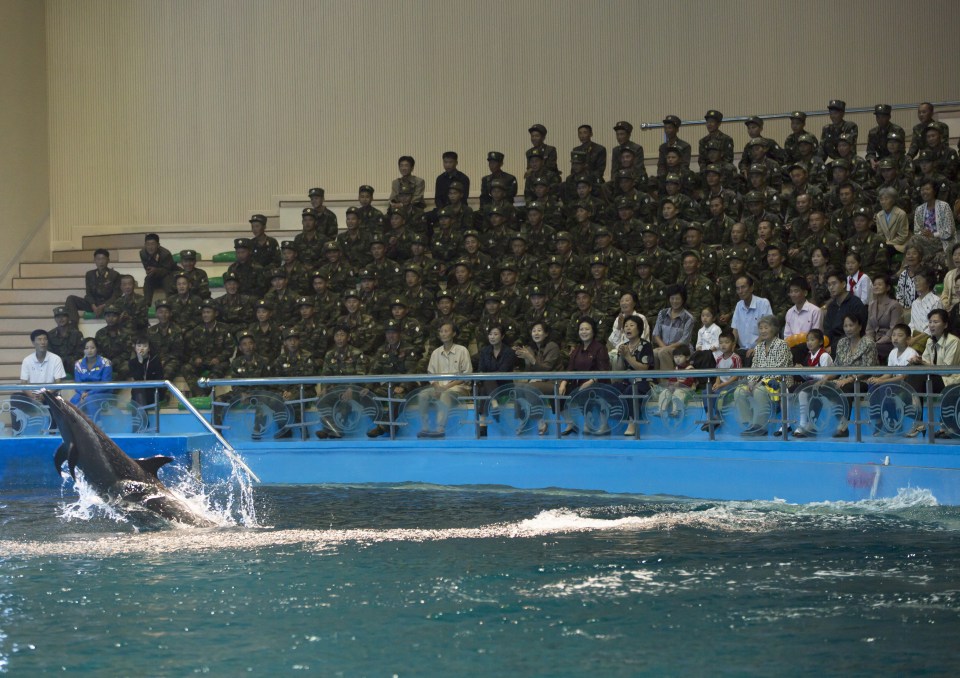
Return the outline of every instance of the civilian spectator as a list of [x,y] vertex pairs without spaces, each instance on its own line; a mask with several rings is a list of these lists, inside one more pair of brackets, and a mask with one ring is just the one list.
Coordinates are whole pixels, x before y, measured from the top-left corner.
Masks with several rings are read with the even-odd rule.
[[[109,382],[113,380],[113,370],[110,360],[98,354],[98,348],[96,340],[90,336],[83,340],[83,357],[73,365],[74,381],[79,383],[94,382]],[[112,391],[102,390],[88,390],[78,389],[69,401],[76,405],[107,396]]]

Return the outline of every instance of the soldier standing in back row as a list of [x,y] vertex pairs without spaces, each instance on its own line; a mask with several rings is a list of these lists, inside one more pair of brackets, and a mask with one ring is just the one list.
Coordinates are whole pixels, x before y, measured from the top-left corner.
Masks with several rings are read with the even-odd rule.
[[642,146],[631,140],[631,136],[633,127],[629,122],[623,121],[618,121],[613,128],[615,133],[617,144],[611,150],[611,176],[615,175],[618,170],[622,168],[620,159],[623,151],[629,149],[634,156],[634,159],[638,166],[643,166],[644,160],[644,152]]
[[505,157],[503,153],[496,151],[490,151],[487,156],[488,166],[491,173],[482,177],[481,182],[481,192],[479,197],[480,205],[485,206],[494,201],[491,192],[491,182],[498,180],[502,182],[505,192],[504,199],[512,203],[518,192],[518,184],[517,179],[514,175],[504,172],[502,168]]
[[280,249],[277,240],[265,234],[267,219],[264,214],[255,214],[249,220],[252,235],[250,239],[252,251],[252,258],[264,268],[269,269],[280,265]]
[[688,168],[690,163],[691,155],[691,147],[689,143],[683,140],[678,137],[678,132],[681,125],[681,121],[679,117],[675,115],[668,115],[663,121],[663,128],[666,139],[664,143],[660,145],[657,168],[657,176],[663,178],[668,173],[666,158],[666,152],[670,149],[674,148],[678,150],[680,154],[681,165]]
[[698,141],[699,154],[698,163],[702,172],[708,163],[706,148],[706,143],[712,140],[720,143],[720,159],[724,162],[733,164],[734,154],[734,143],[732,137],[719,130],[723,119],[723,114],[716,110],[710,109],[704,116],[708,133]]
[[858,124],[844,120],[846,104],[843,100],[832,100],[827,104],[831,122],[823,127],[820,142],[819,157],[825,162],[828,158],[835,159],[839,157],[836,147],[837,142],[841,134],[851,134],[852,144],[856,147],[858,132]]
[[577,130],[578,139],[581,144],[573,148],[572,151],[584,153],[586,157],[586,169],[595,176],[598,181],[602,181],[606,167],[607,152],[605,147],[592,141],[593,133],[592,126],[587,124],[581,124]]

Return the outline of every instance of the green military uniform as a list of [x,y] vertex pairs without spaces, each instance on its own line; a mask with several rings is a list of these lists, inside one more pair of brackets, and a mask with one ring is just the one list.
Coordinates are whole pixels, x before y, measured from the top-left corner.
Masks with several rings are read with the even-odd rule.
[[[272,289],[264,295],[264,300],[268,302],[273,310],[273,320],[283,326],[287,326],[295,324],[299,318],[299,314],[297,308],[297,303],[298,295],[288,287],[281,290]],[[272,273],[272,278],[281,277],[286,278],[285,270],[280,269],[275,269]]]
[[[128,371],[128,361],[132,355],[133,343],[133,336],[118,324],[106,326],[97,331],[95,338],[98,348],[98,354],[111,361],[113,365],[114,381],[121,381],[126,379]],[[119,317],[120,309],[113,304],[109,304],[105,310],[105,315],[113,314]]]
[[687,296],[687,302],[686,306],[693,316],[695,329],[699,329],[700,323],[700,313],[705,306],[717,309],[717,288],[713,280],[700,273],[694,278],[683,277],[678,282],[684,286]]
[[[645,256],[650,263],[653,269],[653,277],[662,280],[674,280],[678,277],[679,271],[679,263],[675,255],[659,245],[651,249],[643,249],[638,256]],[[643,230],[651,230],[656,228],[651,224],[646,224]]]
[[[461,260],[466,262],[470,267],[473,274],[473,278],[477,285],[482,289],[490,289],[493,285],[494,262],[490,256],[482,252],[478,252],[473,255],[465,253]],[[476,234],[476,232],[467,232]]]
[[[665,292],[666,284],[652,275],[647,280],[637,277],[634,290],[638,298],[638,310],[652,322],[661,309],[667,307],[667,298]],[[652,268],[652,263],[645,255],[640,255],[637,259],[637,267],[646,266]]]
[[546,292],[548,298],[547,307],[556,319],[565,319],[572,313],[575,306],[575,295],[574,291],[577,285],[575,281],[562,277],[557,280],[548,280],[541,285],[542,289]]
[[[874,280],[879,276],[887,276],[891,274],[888,250],[885,240],[877,233],[868,231],[862,235],[854,231],[852,235],[844,242],[845,249],[847,253],[853,252],[859,255],[861,264],[861,270]],[[855,218],[867,219],[869,224],[873,224],[873,213],[868,208],[862,207],[855,211]]]
[[[702,167],[706,162],[706,146],[709,141],[719,145],[720,156],[723,161],[732,163],[734,159],[734,142],[732,137],[731,137],[718,129],[700,138],[698,145],[699,160]],[[705,120],[715,119],[718,122],[722,122],[723,116],[719,111],[711,110],[705,114]]]
[[121,318],[120,323],[132,335],[143,331],[148,325],[148,310],[145,298],[141,295],[132,292],[130,295],[119,295],[112,303],[120,309],[121,313]]
[[[503,340],[504,344],[509,345],[520,338],[519,330],[513,318],[508,317],[503,313],[499,311],[493,314],[488,313],[485,308],[477,325],[476,342],[478,350],[489,344],[488,336],[491,328],[495,326],[500,326],[503,330]],[[495,293],[487,297],[499,298]]]
[[[264,378],[269,377],[271,372],[269,363],[260,356],[255,353],[249,358],[239,354],[231,361],[229,369],[229,377],[233,379],[247,379]],[[244,388],[249,389],[252,387],[242,387],[234,386],[233,391],[235,392]],[[241,332],[241,336],[245,335],[245,332]]]
[[565,339],[567,345],[577,345],[581,343],[579,336],[579,330],[580,320],[585,317],[591,317],[597,324],[597,331],[595,337],[598,342],[605,343],[610,331],[610,319],[607,314],[596,308],[591,308],[588,312],[584,313],[577,309],[568,319],[566,325]]
[[[264,277],[264,270],[262,266],[251,259],[243,263],[236,261],[230,264],[228,272],[235,274],[240,286],[239,292],[260,299],[265,292],[268,284]],[[237,238],[234,242],[235,249],[245,248],[252,251],[251,241],[247,238]]]
[[[371,237],[367,232],[363,232],[358,229],[353,232],[349,229],[337,236],[336,241],[340,249],[346,257],[350,265],[355,268],[360,268],[366,266],[370,262],[372,258],[370,254],[370,244]],[[348,213],[358,214],[358,208],[352,207],[347,210]]]
[[800,242],[800,254],[793,258],[790,263],[795,265],[796,270],[806,270],[810,265],[810,258],[814,249],[819,248],[826,248],[830,255],[830,263],[832,267],[842,268],[845,249],[842,239],[834,231],[828,230],[815,233],[811,233]]
[[[457,311],[471,321],[476,321],[479,317],[483,307],[483,291],[471,278],[462,284],[458,283],[448,286],[447,290],[453,298]],[[454,268],[461,266],[471,269],[469,263],[464,260],[460,260],[455,263]]]
[[[279,352],[282,343],[280,326],[275,320],[271,318],[267,325],[263,325],[259,322],[254,322],[246,329],[255,339],[257,353],[269,361],[273,361]],[[263,300],[259,300],[254,308],[262,306],[267,308],[271,308],[269,304]]]
[[[287,286],[295,295],[299,296],[311,293],[312,285],[311,272],[298,258],[290,263],[284,263],[276,268],[281,268],[286,274],[288,282]],[[282,249],[287,250],[297,251],[295,244],[291,241],[284,241],[282,245]]]
[[218,305],[220,322],[227,326],[232,335],[247,327],[255,320],[254,313],[254,306],[257,300],[251,296],[239,293],[225,294],[215,299]]
[[176,295],[168,298],[170,305],[172,316],[172,321],[186,332],[188,332],[201,322],[201,306],[204,301],[191,293],[185,297],[180,295]]
[[797,272],[782,265],[778,273],[768,269],[763,272],[760,277],[760,283],[762,287],[764,296],[770,303],[772,309],[782,321],[791,304],[788,293],[788,286],[790,281],[797,276]]
[[[65,327],[61,328],[59,325],[48,332],[48,350],[61,358],[66,373],[68,377],[72,376],[75,363],[83,357],[83,336],[77,328],[68,323]],[[64,306],[55,307],[53,312],[54,318],[62,315],[69,318],[69,314]]]
[[[424,345],[425,339],[425,330],[426,326],[421,324],[415,317],[408,315],[401,320],[396,322],[401,336],[404,341],[421,350]],[[402,304],[402,300],[395,299],[392,305],[396,305],[398,302]]]
[[[185,343],[184,334],[181,328],[172,322],[164,324],[158,323],[150,327],[147,332],[151,354],[157,356],[161,362],[165,379],[171,381],[180,376],[184,357]],[[169,302],[165,300],[160,300],[155,305],[158,309],[165,305],[169,308]]]
[[[331,291],[341,294],[349,288],[355,288],[356,282],[356,274],[349,264],[342,259],[334,263],[327,262],[316,270],[328,280],[328,286]],[[336,242],[328,242],[324,248],[324,252],[339,251],[339,247]]]
[[[852,136],[854,147],[858,136],[858,128],[857,124],[843,119],[839,124],[831,123],[824,125],[820,138],[820,144],[819,155],[824,161],[828,158],[835,159],[839,157],[836,148],[837,142],[841,134],[848,134]],[[841,100],[831,100],[828,105],[828,110],[834,110],[845,111],[846,103]]]
[[[891,134],[899,134],[901,139],[905,138],[905,132],[903,128],[889,121],[886,126],[882,127],[878,125],[869,130],[867,140],[866,157],[867,161],[872,159],[877,160],[888,156],[887,142]],[[891,116],[892,109],[889,105],[879,104],[874,107],[874,116],[882,115]]]
[[[635,157],[635,164],[642,167],[644,163],[644,149],[640,145],[628,139],[624,143],[611,147],[611,175],[615,174],[621,167],[621,155],[625,150],[629,150]],[[633,127],[629,122],[623,121],[618,121],[613,128],[615,132],[620,131],[624,131],[628,136],[633,132]]]
[[[210,328],[203,324],[197,326],[186,335],[186,359],[182,367],[182,374],[193,394],[201,395],[197,380],[205,374],[213,378],[220,378],[226,375],[235,347],[234,339],[224,325],[215,320]],[[216,304],[207,301],[203,306],[216,309]],[[198,366],[192,362],[199,357],[202,363]]]
[[[280,265],[281,261],[280,245],[277,240],[265,234],[258,238],[250,238],[252,260],[257,263],[263,268],[268,270]],[[249,220],[253,222],[258,216],[262,217],[263,215],[256,215]],[[263,222],[266,226],[266,218],[263,217]]]
[[[349,328],[351,339],[351,344],[355,345],[361,352],[366,353],[372,351],[379,339],[378,325],[372,316],[359,310],[355,313],[346,313],[338,318],[336,326]],[[352,298],[360,299],[359,294],[354,290],[348,290],[343,299]]]
[[369,368],[369,361],[365,353],[358,348],[348,344],[344,349],[334,347],[325,354],[321,374],[325,376],[346,376],[365,375]]
[[319,323],[325,326],[331,326],[341,314],[341,309],[340,296],[328,290],[323,295],[313,295],[313,301],[316,317]]

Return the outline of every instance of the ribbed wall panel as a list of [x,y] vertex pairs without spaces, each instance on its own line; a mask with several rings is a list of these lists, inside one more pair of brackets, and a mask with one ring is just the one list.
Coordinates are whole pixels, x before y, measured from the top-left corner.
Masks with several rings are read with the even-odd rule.
[[[931,59],[936,52],[916,47],[916,35],[932,46],[954,44],[958,25],[956,4],[947,0],[924,2],[922,13],[904,0],[776,2],[754,0],[649,2],[548,0],[463,2],[419,1],[223,0],[47,0],[53,239],[72,240],[76,226],[240,223],[251,210],[270,210],[274,194],[300,194],[313,185],[325,186],[329,194],[353,194],[362,182],[386,192],[400,154],[418,158],[417,174],[432,182],[445,149],[458,150],[462,169],[479,184],[488,149],[507,153],[507,169],[519,174],[530,123],[545,123],[564,167],[581,122],[594,124],[597,142],[611,145],[615,120],[657,121],[670,112],[692,120],[711,107],[735,115],[824,108],[829,98],[845,98],[851,106],[956,98],[960,58]],[[635,135],[651,157],[661,141],[660,131]],[[789,131],[786,121],[769,122],[766,134],[780,141]],[[742,124],[726,126],[740,147],[746,138]],[[856,116],[864,140],[873,116]],[[899,124],[913,126],[913,112],[896,113]],[[680,131],[694,145],[703,127]],[[809,125],[819,135],[822,118]]]

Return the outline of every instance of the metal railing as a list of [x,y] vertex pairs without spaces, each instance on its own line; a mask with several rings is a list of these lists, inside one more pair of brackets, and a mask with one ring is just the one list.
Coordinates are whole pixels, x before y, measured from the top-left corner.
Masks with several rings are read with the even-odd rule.
[[[723,122],[743,122],[752,117],[757,117],[763,120],[790,118],[792,112],[770,114],[731,116],[725,116]],[[846,107],[845,114],[872,113],[874,109],[873,105],[862,107]],[[665,126],[662,122],[644,122],[639,125],[641,131],[661,129]],[[960,99],[940,102],[931,102],[935,108],[960,106]],[[916,109],[920,103],[903,103],[890,105],[892,110]],[[706,120],[701,119],[684,120],[680,121],[682,126],[706,125]],[[829,114],[829,110],[822,110],[802,111],[809,117],[825,116]]]

